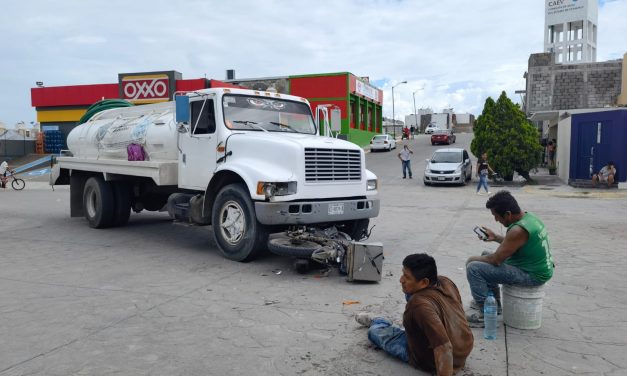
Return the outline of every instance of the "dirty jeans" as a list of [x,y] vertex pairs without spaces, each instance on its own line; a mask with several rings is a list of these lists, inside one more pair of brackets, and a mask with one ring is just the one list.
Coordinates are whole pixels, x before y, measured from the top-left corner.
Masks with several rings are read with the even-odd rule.
[[405,362],[408,362],[407,337],[404,330],[394,325],[389,320],[379,317],[373,320],[368,332],[368,336],[369,340],[389,354]]
[[532,278],[529,274],[518,268],[504,263],[498,266],[493,265],[485,262],[477,261],[472,261],[466,265],[467,277],[473,298],[478,305],[482,307],[489,291],[497,288],[499,284],[515,285],[522,286],[538,286],[543,284],[543,282],[539,282]]
[[477,186],[477,192],[479,192],[482,185],[487,193],[489,191],[487,181],[488,175],[486,174],[480,174],[479,177],[479,182]]
[[402,171],[404,179],[406,176],[406,171],[408,171],[410,179],[412,176],[412,172],[410,163],[411,161],[409,160],[405,161],[404,159],[402,162]]

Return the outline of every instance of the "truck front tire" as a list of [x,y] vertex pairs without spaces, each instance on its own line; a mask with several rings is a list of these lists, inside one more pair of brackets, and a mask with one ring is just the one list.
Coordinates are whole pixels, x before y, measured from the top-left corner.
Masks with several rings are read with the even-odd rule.
[[95,228],[104,228],[108,227],[112,224],[114,216],[114,194],[110,183],[106,182],[100,177],[91,177],[86,181],[83,193],[83,203],[84,213],[90,227]]
[[246,188],[240,184],[230,184],[220,189],[213,206],[212,223],[214,238],[221,252],[226,258],[237,261],[250,261],[266,248],[268,239],[268,230],[257,221],[252,201]]

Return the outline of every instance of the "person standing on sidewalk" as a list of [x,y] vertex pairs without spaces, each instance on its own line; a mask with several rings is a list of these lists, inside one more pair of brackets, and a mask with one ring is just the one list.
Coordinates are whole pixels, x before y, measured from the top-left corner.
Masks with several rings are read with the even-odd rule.
[[358,323],[369,328],[368,335],[369,340],[389,354],[415,367],[428,372],[435,372],[439,375],[450,375],[462,368],[473,347],[474,339],[471,329],[465,319],[460,294],[455,284],[445,276],[438,276],[435,260],[427,254],[412,254],[404,258],[400,283],[407,302],[403,318],[404,330],[392,324],[391,320],[366,312],[359,313],[354,317]]
[[486,227],[482,227],[487,237],[481,240],[501,243],[494,253],[485,252],[480,256],[471,256],[466,262],[466,270],[467,278],[473,298],[470,308],[477,312],[470,312],[466,317],[470,325],[474,327],[483,327],[483,304],[490,290],[495,291],[495,297],[500,306],[500,293],[499,284],[504,284],[522,286],[538,286],[542,285],[552,278],[554,266],[553,260],[550,250],[548,233],[542,221],[535,215],[529,212],[522,212],[515,198],[507,191],[500,191],[486,201],[486,208],[490,210],[495,220],[507,228],[506,236],[501,236]]
[[405,144],[402,149],[398,154],[398,158],[401,160],[402,164],[402,168],[403,178],[404,180],[407,176],[407,171],[410,179],[412,179],[412,173],[410,161],[411,157],[411,154],[413,154],[413,151]]
[[483,152],[477,162],[476,173],[479,178],[479,182],[477,186],[476,193],[481,196],[480,188],[483,186],[486,192],[486,194],[490,194],[487,181],[488,179],[488,172],[495,173],[489,165],[487,159],[487,153]]

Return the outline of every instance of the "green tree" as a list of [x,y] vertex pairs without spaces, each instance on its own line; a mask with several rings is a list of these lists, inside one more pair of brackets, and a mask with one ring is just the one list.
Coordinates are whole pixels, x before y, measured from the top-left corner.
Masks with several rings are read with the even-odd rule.
[[487,152],[491,167],[505,179],[511,181],[515,172],[530,181],[529,172],[541,162],[542,147],[539,141],[540,136],[536,127],[527,120],[525,115],[516,104],[511,101],[503,91],[496,102],[491,98],[487,97],[482,113],[477,119],[474,126],[474,137],[471,144],[471,150],[474,155],[479,157],[483,152]]

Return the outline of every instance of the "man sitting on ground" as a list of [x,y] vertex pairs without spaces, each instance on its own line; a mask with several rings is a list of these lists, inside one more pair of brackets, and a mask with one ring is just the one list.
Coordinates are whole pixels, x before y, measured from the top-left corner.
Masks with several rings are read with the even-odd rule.
[[596,187],[597,182],[606,183],[608,187],[611,187],[614,182],[616,171],[615,166],[613,161],[609,161],[606,166],[605,166],[596,174],[592,175],[592,184]]
[[474,338],[465,318],[460,295],[456,286],[448,277],[438,276],[435,260],[427,254],[411,254],[404,259],[400,281],[402,289],[406,296],[407,302],[403,318],[403,323],[405,330],[393,325],[391,321],[381,317],[377,317],[370,313],[360,313],[355,317],[358,323],[369,327],[368,336],[373,343],[388,353],[417,368],[430,372],[437,372],[437,375],[450,375],[464,366],[466,359],[472,350]]
[[554,265],[550,251],[548,234],[542,221],[532,213],[522,212],[515,198],[507,191],[500,191],[486,201],[486,208],[490,209],[495,220],[507,228],[505,237],[498,235],[490,229],[483,227],[486,235],[485,241],[494,241],[500,244],[494,253],[485,252],[480,256],[472,256],[466,261],[467,277],[474,300],[470,307],[477,311],[470,313],[466,316],[470,325],[474,327],[480,327],[484,326],[483,317],[483,305],[490,289],[500,305],[500,293],[499,284],[526,286],[539,286],[545,283],[552,277]]

